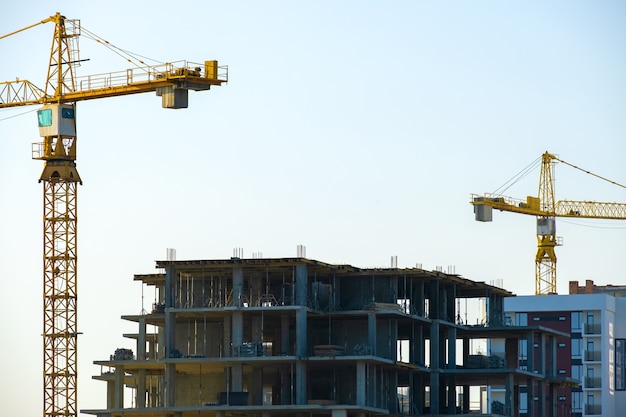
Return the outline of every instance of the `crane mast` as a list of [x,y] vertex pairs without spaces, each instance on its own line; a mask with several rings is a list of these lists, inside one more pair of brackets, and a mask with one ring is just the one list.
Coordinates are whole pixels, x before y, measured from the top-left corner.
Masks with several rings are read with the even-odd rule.
[[539,185],[539,202],[541,208],[546,214],[537,217],[537,237],[538,245],[535,260],[535,295],[545,294],[556,293],[556,264],[557,260],[555,250],[557,245],[556,226],[554,210],[555,204],[553,176],[554,178],[554,156],[546,152],[542,156],[542,161]]
[[546,152],[541,156],[541,168],[538,193],[537,197],[529,196],[524,200],[488,193],[482,195],[472,194],[470,202],[474,207],[476,221],[492,222],[492,209],[536,216],[537,220],[537,250],[535,258],[535,295],[556,294],[556,266],[557,260],[555,248],[561,245],[561,240],[556,234],[556,217],[626,220],[626,203],[561,200],[555,200],[554,179],[554,169],[556,162],[560,162],[618,186],[626,189],[626,186],[587,171],[560,159],[553,154]]
[[78,340],[77,305],[77,188],[81,180],[76,167],[76,124],[74,103],[60,104],[58,100],[66,91],[75,91],[72,61],[71,39],[78,35],[67,33],[64,18],[58,13],[54,17],[55,26],[45,91],[51,92],[52,101],[38,111],[38,123],[43,143],[36,147],[33,157],[44,161],[44,167],[39,180],[43,185],[43,279],[43,360],[44,364],[43,411],[44,417],[77,416],[77,344]]
[[1,39],[41,24],[53,22],[55,26],[45,88],[41,89],[27,80],[0,82],[0,108],[39,104],[44,105],[37,112],[39,131],[42,142],[33,143],[32,158],[45,162],[39,180],[43,185],[43,407],[43,417],[77,417],[77,343],[78,339],[77,314],[78,293],[77,288],[77,188],[82,182],[76,166],[76,101],[149,92],[154,92],[161,97],[163,108],[187,108],[187,90],[204,91],[228,81],[227,67],[218,67],[217,61],[205,61],[204,65],[185,62],[180,64],[168,63],[157,67],[147,66],[121,72],[77,78],[74,69],[79,64],[77,40],[80,33],[79,21],[69,20],[72,31],[67,30],[65,16],[57,14],[27,27],[0,37]]

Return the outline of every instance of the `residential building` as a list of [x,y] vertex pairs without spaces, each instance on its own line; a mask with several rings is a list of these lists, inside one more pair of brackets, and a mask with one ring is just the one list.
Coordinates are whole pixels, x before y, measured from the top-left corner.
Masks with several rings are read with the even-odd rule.
[[[588,281],[584,287],[579,287],[576,281],[570,284],[571,291],[576,290],[572,295],[522,296],[506,298],[504,304],[506,316],[516,324],[538,325],[555,329],[570,334],[571,338],[557,338],[557,374],[570,377],[579,381],[581,386],[563,389],[559,392],[554,415],[573,417],[596,416],[617,416],[622,414],[619,410],[626,410],[626,322],[617,318],[626,316],[626,298],[613,296],[621,291],[618,287],[595,287],[592,281]],[[519,365],[523,366],[528,362],[530,353],[535,349],[522,342],[519,351]],[[520,409],[520,416],[530,415],[527,409]],[[531,396],[538,396],[535,390]],[[530,393],[524,386],[523,391]]]

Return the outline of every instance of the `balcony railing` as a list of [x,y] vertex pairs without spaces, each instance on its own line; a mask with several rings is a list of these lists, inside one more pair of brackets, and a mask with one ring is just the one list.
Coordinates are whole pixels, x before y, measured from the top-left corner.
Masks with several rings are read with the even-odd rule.
[[600,404],[586,404],[585,407],[585,414],[590,415],[602,415],[602,408]]
[[585,389],[586,388],[601,388],[601,378],[599,377],[585,377],[584,382]]
[[592,350],[586,350],[585,349],[584,354],[585,361],[601,361],[601,351]]
[[593,324],[585,324],[584,327],[585,334],[592,334],[597,335],[601,334],[601,327],[600,323],[595,323]]

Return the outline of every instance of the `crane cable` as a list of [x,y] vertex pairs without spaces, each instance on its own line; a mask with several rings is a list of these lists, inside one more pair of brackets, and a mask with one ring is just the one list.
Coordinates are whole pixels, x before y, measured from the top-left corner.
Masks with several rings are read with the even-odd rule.
[[621,184],[601,176],[584,169],[581,168],[575,165],[555,157],[554,159],[560,162],[586,173],[608,182],[614,185],[616,185],[622,188],[626,188],[626,185]]
[[501,195],[505,192],[512,186],[528,175],[530,173],[534,171],[535,167],[538,166],[542,158],[540,156],[523,169],[518,173],[514,175],[511,179],[507,180],[504,184],[497,188],[492,194],[497,195]]
[[80,29],[81,36],[84,32],[84,36],[88,39],[92,40],[104,46],[114,53],[121,57],[128,62],[140,69],[149,71],[150,70],[145,68],[151,66],[141,59],[152,61],[159,64],[163,64],[163,62],[135,53],[125,50],[114,45],[105,39],[86,29],[81,24]]

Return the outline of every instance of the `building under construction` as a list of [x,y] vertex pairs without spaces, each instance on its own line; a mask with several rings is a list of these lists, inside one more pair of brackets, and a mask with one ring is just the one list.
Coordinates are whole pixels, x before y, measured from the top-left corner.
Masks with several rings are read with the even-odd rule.
[[[325,263],[303,257],[272,259],[234,257],[220,260],[157,261],[158,273],[137,275],[134,279],[155,288],[155,301],[150,312],[121,317],[138,324],[138,333],[123,335],[136,341],[135,349],[117,348],[108,360],[95,361],[103,372],[93,378],[106,382],[107,409],[81,411],[101,417],[324,416],[347,417],[489,413],[514,416],[519,408],[519,385],[533,387],[539,398],[526,397],[539,403],[539,416],[552,415],[557,388],[573,382],[555,373],[556,337],[569,335],[539,326],[514,326],[504,322],[503,299],[511,292],[480,282],[475,282],[453,274],[414,268],[363,268]],[[471,326],[461,318],[459,303],[463,299],[483,299],[486,310],[485,321]],[[504,401],[485,405],[479,387],[502,387]],[[518,349],[521,339],[536,347],[527,353],[536,357],[522,370],[518,364]],[[502,351],[471,352],[472,341],[485,339],[498,340]]]

